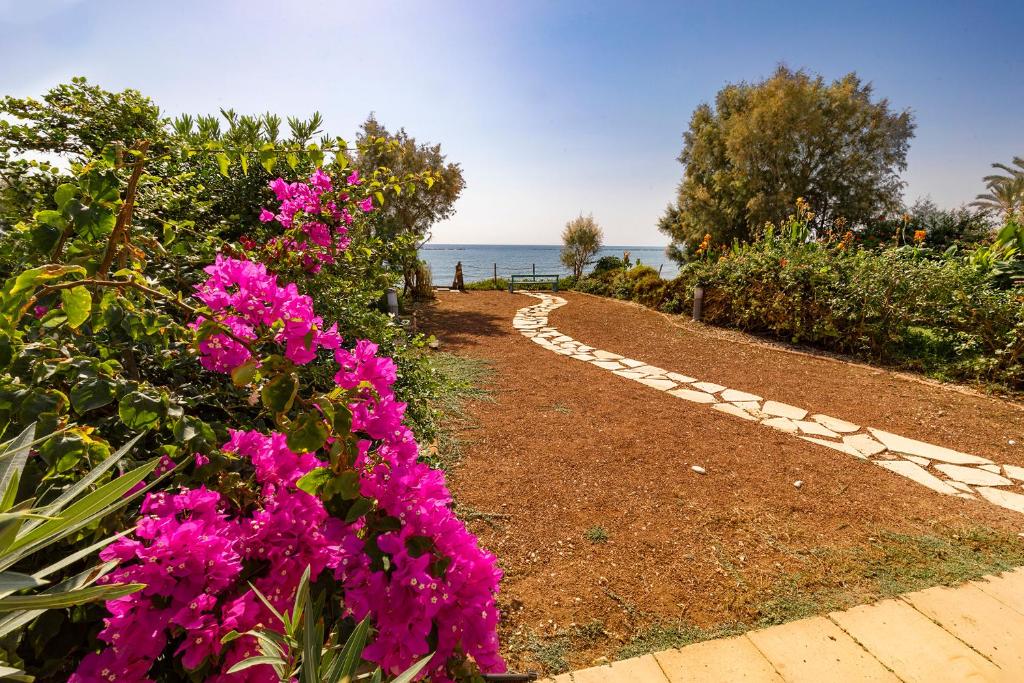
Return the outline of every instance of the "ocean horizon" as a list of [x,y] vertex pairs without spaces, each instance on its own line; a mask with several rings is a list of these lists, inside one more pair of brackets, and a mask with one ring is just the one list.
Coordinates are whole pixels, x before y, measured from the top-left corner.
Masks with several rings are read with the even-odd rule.
[[[429,243],[419,249],[420,257],[430,266],[433,284],[440,286],[452,285],[457,262],[462,263],[464,281],[468,283],[493,278],[496,270],[498,277],[506,278],[513,274],[568,275],[572,272],[560,263],[561,245],[435,244]],[[674,277],[678,272],[678,266],[665,255],[665,247],[644,246],[608,245],[601,248],[596,258],[607,256],[622,257],[627,251],[633,264],[639,262],[659,270],[664,278]]]

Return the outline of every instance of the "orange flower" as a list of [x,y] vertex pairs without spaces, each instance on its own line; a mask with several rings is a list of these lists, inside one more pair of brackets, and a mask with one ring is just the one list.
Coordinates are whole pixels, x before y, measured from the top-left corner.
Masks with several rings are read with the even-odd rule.
[[913,239],[916,244],[922,244],[926,238],[927,234],[925,230],[915,230]]

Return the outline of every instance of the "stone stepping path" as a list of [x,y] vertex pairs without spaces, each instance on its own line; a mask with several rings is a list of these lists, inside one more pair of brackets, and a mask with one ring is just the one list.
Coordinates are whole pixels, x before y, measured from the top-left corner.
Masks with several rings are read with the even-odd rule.
[[546,683],[623,683],[628,682],[673,683],[819,683],[825,681],[840,683],[919,681],[923,683],[958,683],[962,681],[1024,681],[1024,574],[1024,568],[1012,572],[952,588],[938,587],[832,614],[800,620],[730,638],[713,640],[559,675]]
[[681,374],[612,352],[595,348],[565,335],[548,324],[548,313],[568,303],[564,298],[542,292],[522,292],[541,301],[517,311],[512,324],[515,329],[544,349],[593,366],[688,402],[705,406],[735,418],[753,422],[817,445],[872,463],[939,493],[969,499],[981,498],[996,505],[1024,514],[1024,467],[997,464],[991,460],[822,414],[813,414],[803,408]]

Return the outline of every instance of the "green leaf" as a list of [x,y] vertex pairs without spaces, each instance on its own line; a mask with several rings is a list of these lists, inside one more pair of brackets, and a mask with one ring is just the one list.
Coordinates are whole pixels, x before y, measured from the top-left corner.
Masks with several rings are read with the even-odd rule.
[[58,186],[56,189],[53,197],[57,205],[62,211],[70,200],[77,196],[78,192],[78,188],[74,185],[65,183]]
[[36,578],[30,575],[9,571],[0,572],[0,594],[8,594],[20,590],[37,587],[49,582]]
[[92,307],[92,295],[84,285],[61,290],[62,309],[67,317],[67,323],[72,329],[76,329],[89,319]]
[[361,656],[370,628],[369,617],[359,623],[349,637],[339,657],[334,661],[326,679],[330,683],[337,683],[347,678],[352,679],[357,668],[361,662]]
[[70,391],[70,400],[73,408],[79,415],[111,403],[115,397],[115,383],[104,378],[96,377],[82,380],[75,384]]
[[131,429],[139,431],[147,429],[157,424],[161,416],[162,404],[159,398],[155,398],[140,391],[135,391],[125,395],[120,401],[118,409],[119,416],[122,422]]
[[434,654],[430,654],[412,666],[397,677],[391,683],[410,683],[422,670],[429,662],[432,658]]
[[36,212],[35,218],[39,223],[63,230],[66,226],[66,220],[60,211],[50,210]]
[[259,162],[268,173],[272,173],[277,161],[277,153],[273,143],[268,142],[262,145],[258,153]]
[[231,372],[231,377],[232,381],[236,387],[244,387],[250,384],[254,379],[258,366],[254,358],[249,360],[233,369]]
[[278,375],[265,385],[261,392],[262,401],[265,406],[276,413],[285,413],[290,409],[298,390],[298,380],[294,375],[287,373]]
[[280,666],[286,664],[283,660],[277,657],[267,656],[256,656],[248,658],[237,663],[229,669],[227,673],[231,674],[256,666],[266,664],[273,666]]
[[227,155],[223,152],[219,152],[214,156],[218,164],[220,173],[225,177],[229,177],[229,159]]
[[379,206],[383,206],[385,202],[383,193],[379,191],[378,191],[374,193],[374,196],[377,200]]
[[248,172],[249,164],[247,154],[246,152],[241,152],[239,156],[240,165],[244,176],[248,176]]
[[44,609],[53,609],[69,607],[92,602],[112,600],[141,590],[146,584],[134,583],[97,586],[57,593],[42,593],[37,595],[23,596],[10,596],[0,600],[0,612],[7,612],[19,610]]
[[287,447],[297,453],[315,452],[323,446],[328,435],[327,427],[318,411],[310,411],[299,416],[296,420],[292,422],[287,431]]
[[311,470],[296,481],[297,488],[312,495],[316,495],[318,490],[334,475],[329,468],[318,467]]
[[116,213],[112,210],[101,206],[93,205],[78,213],[75,217],[75,225],[78,232],[87,239],[102,239],[111,233],[116,223]]
[[369,499],[364,497],[358,499],[349,510],[345,517],[345,521],[350,523],[353,522],[371,510],[372,506],[372,501]]
[[295,153],[289,152],[286,156],[286,161],[289,167],[293,170],[297,168],[299,161],[298,157]]
[[19,274],[10,290],[10,294],[15,294],[33,289],[40,285],[68,274],[76,274],[85,275],[86,271],[82,266],[60,265],[49,264],[28,270]]

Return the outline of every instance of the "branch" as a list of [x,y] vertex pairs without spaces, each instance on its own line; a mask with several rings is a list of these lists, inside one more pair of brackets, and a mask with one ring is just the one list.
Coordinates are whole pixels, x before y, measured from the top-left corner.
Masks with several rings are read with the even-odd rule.
[[128,227],[131,221],[135,200],[138,182],[142,172],[144,163],[146,159],[145,154],[150,145],[150,141],[144,141],[139,145],[138,156],[133,165],[133,169],[126,189],[125,200],[119,212],[115,226],[108,240],[106,252],[97,272],[98,276],[103,277],[108,273],[117,252],[123,245]]

